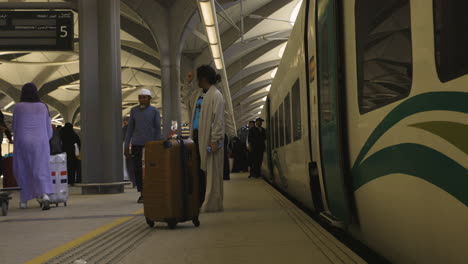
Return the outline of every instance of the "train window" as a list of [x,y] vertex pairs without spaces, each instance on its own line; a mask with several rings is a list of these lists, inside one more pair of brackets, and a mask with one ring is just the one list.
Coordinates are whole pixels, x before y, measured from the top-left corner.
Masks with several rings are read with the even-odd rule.
[[291,110],[290,95],[288,94],[285,99],[284,101],[284,105],[285,123],[285,144],[287,145],[291,143]]
[[270,141],[271,149],[275,149],[275,134],[274,136],[275,130],[274,121],[274,117],[272,116],[270,120],[269,128],[268,130],[270,134]]
[[410,0],[388,0],[384,1],[366,0],[357,0],[355,6],[356,28],[357,69],[358,81],[359,108],[361,115],[407,97],[410,93],[412,82],[412,50],[410,4]]
[[293,137],[293,141],[301,140],[302,134],[301,111],[301,105],[300,86],[299,79],[298,79],[293,86],[291,94],[292,106],[292,117]]
[[439,78],[442,82],[446,82],[464,75],[468,73],[468,35],[464,32],[468,25],[468,17],[466,14],[466,10],[468,10],[468,1],[464,0],[434,0],[434,9],[435,53],[437,69]]
[[275,148],[278,148],[279,146],[279,126],[278,111],[276,111],[274,116],[275,120]]
[[279,140],[280,138],[279,145],[280,147],[284,146],[285,142],[285,132],[284,107],[282,102],[279,107]]

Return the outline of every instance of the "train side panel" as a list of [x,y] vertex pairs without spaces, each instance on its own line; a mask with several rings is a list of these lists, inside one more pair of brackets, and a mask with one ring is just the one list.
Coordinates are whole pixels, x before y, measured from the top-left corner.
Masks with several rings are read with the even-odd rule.
[[[443,83],[439,80],[436,69],[434,39],[434,11],[431,3],[420,0],[402,1],[396,10],[381,3],[374,5],[370,1],[346,0],[344,4],[347,104],[348,121],[349,157],[352,162],[353,184],[359,221],[349,229],[352,234],[394,263],[462,263],[468,261],[468,236],[467,181],[468,156],[461,149],[455,138],[468,124],[468,116],[462,98],[467,97],[468,75]],[[373,19],[374,27],[362,32],[366,22],[358,19],[366,16],[365,12],[376,11],[385,9],[386,18],[368,14]],[[389,35],[378,42],[372,42],[377,36]]]

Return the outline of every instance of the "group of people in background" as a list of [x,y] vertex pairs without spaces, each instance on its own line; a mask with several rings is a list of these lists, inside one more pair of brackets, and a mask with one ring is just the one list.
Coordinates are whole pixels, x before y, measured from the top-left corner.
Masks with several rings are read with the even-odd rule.
[[[13,115],[12,128],[14,139],[14,159],[13,170],[21,190],[21,208],[26,208],[26,203],[30,200],[36,198],[42,199],[44,210],[49,209],[48,196],[55,191],[50,177],[49,156],[65,152],[67,156],[68,181],[71,185],[81,182],[80,165],[76,153],[81,146],[80,138],[75,132],[72,124],[66,123],[64,127],[52,126],[47,105],[40,100],[37,88],[33,83],[23,85],[20,102],[16,104]],[[190,92],[185,99],[188,104],[191,123],[191,131],[190,136],[196,144],[200,169],[200,204],[202,211],[207,212],[223,211],[223,180],[229,179],[230,168],[226,168],[228,141],[225,132],[225,103],[223,95],[216,86],[222,79],[210,65],[204,65],[197,69],[198,88],[193,85],[193,75],[189,73],[187,82]],[[143,203],[142,155],[144,146],[147,142],[162,139],[160,113],[158,109],[151,105],[152,94],[148,89],[141,89],[138,95],[139,104],[131,109],[130,116],[126,118],[123,131],[124,135],[124,151],[126,166],[133,178],[140,196],[136,202]],[[260,169],[265,147],[265,131],[262,127],[263,120],[259,118],[254,126],[249,129],[247,148],[249,152],[250,177],[261,177]],[[235,160],[234,172],[238,162],[243,162],[241,153],[246,147],[240,146],[238,138],[233,138],[231,145],[232,154]],[[0,133],[4,132],[12,143],[12,138],[5,123],[2,115],[0,115]]]
[[231,156],[234,160],[232,172],[249,172],[248,178],[258,178],[262,177],[261,170],[264,154],[266,147],[266,131],[263,125],[264,120],[260,117],[255,120],[250,120],[248,126],[240,128],[239,137],[234,137],[231,141]]

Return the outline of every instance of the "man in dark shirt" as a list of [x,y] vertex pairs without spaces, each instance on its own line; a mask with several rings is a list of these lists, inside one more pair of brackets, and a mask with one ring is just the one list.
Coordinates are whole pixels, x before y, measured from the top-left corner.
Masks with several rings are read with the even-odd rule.
[[139,101],[140,105],[136,106],[131,109],[129,122],[125,139],[125,157],[130,157],[129,145],[132,144],[131,152],[131,156],[133,159],[133,163],[137,188],[137,189],[141,194],[138,200],[138,203],[143,203],[143,198],[142,193],[143,189],[142,168],[142,158],[143,148],[146,142],[158,140],[162,138],[161,134],[160,113],[158,109],[150,104],[152,96],[150,91],[146,89],[141,89],[139,93]]
[[266,141],[266,132],[262,125],[264,120],[261,118],[257,118],[255,126],[249,130],[249,143],[251,147],[252,163],[252,171],[251,173],[253,177],[257,178],[261,177],[261,168],[263,160],[263,156],[266,148],[265,139]]

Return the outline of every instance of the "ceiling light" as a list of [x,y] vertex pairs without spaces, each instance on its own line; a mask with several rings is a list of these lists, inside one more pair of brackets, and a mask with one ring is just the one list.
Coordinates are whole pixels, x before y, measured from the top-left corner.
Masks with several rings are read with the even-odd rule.
[[212,52],[213,58],[219,58],[221,57],[220,48],[219,50],[219,45],[215,44],[216,45],[210,45],[211,50]]
[[214,19],[212,6],[211,1],[201,1],[200,4],[201,9],[202,13],[203,21],[204,19],[205,26],[212,26],[215,24]]
[[10,102],[10,103],[3,107],[3,110],[7,110],[9,108],[16,103],[13,101]]
[[209,43],[212,44],[217,44],[218,42],[218,38],[216,30],[217,29],[213,26],[208,26],[206,27]]
[[261,104],[260,109],[263,109],[264,107],[264,105],[262,105]]
[[271,78],[275,78],[278,68],[275,68],[271,73]]
[[300,10],[302,4],[302,0],[300,0],[293,10],[290,17],[291,25],[294,25],[294,23],[296,20]]
[[278,53],[278,57],[281,58],[282,58],[282,57],[284,54],[287,43],[284,43],[281,47]]
[[223,67],[222,61],[221,58],[215,58],[214,61],[215,65],[217,70],[221,70]]
[[261,112],[258,112],[258,115],[261,115]]
[[271,85],[269,85],[265,88],[267,92],[269,92],[271,88]]
[[261,100],[266,101],[267,99],[267,97],[266,96]]

